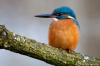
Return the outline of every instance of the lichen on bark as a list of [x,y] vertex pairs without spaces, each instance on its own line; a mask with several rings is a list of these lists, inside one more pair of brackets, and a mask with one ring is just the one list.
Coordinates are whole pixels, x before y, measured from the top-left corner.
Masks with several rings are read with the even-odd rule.
[[75,53],[77,52],[73,53],[69,53],[61,49],[55,48],[43,43],[38,42],[32,39],[27,38],[23,36],[18,35],[12,32],[11,32],[7,29],[6,28],[4,25],[0,25],[0,48],[3,49],[4,49],[14,52],[28,56],[34,58],[41,60],[53,65],[58,66],[100,66],[100,59],[96,59],[95,57],[91,57],[82,55],[79,53]]

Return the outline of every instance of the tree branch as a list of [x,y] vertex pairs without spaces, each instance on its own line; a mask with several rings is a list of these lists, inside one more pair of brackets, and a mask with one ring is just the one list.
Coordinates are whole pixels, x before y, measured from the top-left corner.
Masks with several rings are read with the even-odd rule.
[[84,56],[78,53],[68,53],[65,51],[61,49],[54,48],[45,44],[41,43],[31,39],[15,34],[14,33],[9,31],[10,30],[7,30],[5,26],[1,25],[0,26],[0,48],[3,49],[9,50],[20,54],[27,55],[27,56],[41,60],[53,65],[58,66],[83,66],[81,65],[88,66],[100,66],[100,60],[93,57]]

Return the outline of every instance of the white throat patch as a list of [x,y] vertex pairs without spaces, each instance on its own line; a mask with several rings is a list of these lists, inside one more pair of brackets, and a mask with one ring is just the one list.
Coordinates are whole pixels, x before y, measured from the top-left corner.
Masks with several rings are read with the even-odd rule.
[[56,18],[52,18],[53,21],[58,21],[58,19]]
[[[69,18],[74,20],[76,19],[71,16],[67,16],[67,18]],[[54,18],[51,19],[54,21],[58,21],[60,19]]]

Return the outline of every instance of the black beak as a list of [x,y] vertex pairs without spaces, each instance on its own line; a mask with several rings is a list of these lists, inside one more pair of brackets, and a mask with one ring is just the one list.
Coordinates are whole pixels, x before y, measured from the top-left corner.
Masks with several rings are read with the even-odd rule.
[[37,15],[34,17],[45,18],[52,18],[54,16],[51,14],[43,14],[41,15]]

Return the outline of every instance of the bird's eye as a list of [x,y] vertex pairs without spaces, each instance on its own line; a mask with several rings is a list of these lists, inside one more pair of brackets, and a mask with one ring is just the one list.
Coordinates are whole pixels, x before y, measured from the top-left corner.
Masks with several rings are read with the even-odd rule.
[[57,13],[54,15],[59,16],[63,15],[63,13]]

